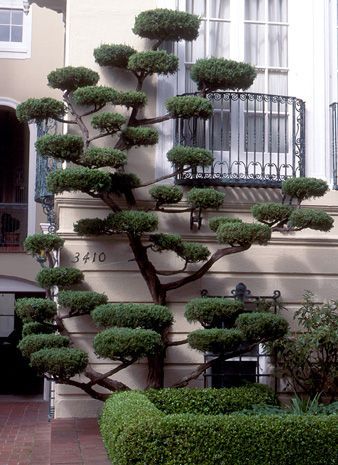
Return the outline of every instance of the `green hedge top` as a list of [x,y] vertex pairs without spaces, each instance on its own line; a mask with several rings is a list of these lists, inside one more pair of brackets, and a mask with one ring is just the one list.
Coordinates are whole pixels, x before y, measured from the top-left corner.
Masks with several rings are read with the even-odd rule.
[[61,193],[67,191],[71,192],[74,191],[79,191],[90,194],[94,194],[109,191],[111,187],[111,177],[109,173],[95,169],[91,169],[86,167],[68,167],[65,169],[59,169],[49,174],[47,180],[47,186],[50,191],[54,193]]
[[75,135],[68,134],[62,135],[61,134],[49,135],[48,134],[41,137],[36,141],[35,146],[40,155],[44,157],[51,157],[65,161],[75,162],[76,163],[82,155],[84,146],[82,137]]
[[228,244],[232,246],[249,246],[255,243],[261,245],[266,245],[271,237],[271,231],[270,226],[250,223],[227,222],[220,225],[217,230],[217,237],[218,241],[222,244]]
[[121,130],[122,126],[126,123],[126,117],[118,113],[104,112],[94,116],[91,121],[91,124],[94,129],[98,129],[102,132],[106,132],[113,135],[115,133]]
[[288,332],[288,322],[281,316],[266,312],[253,312],[251,313],[244,313],[238,316],[236,323],[237,328],[243,333],[245,338],[250,342],[258,342],[263,340],[268,341],[277,339],[282,337]]
[[225,194],[217,191],[217,190],[210,188],[192,188],[187,195],[187,201],[191,204],[193,208],[203,208],[201,209],[213,208],[217,209],[222,205],[224,200]]
[[119,105],[127,107],[127,108],[134,107],[136,108],[145,106],[147,102],[147,96],[144,92],[140,91],[118,91],[114,96],[112,102],[115,105]]
[[154,213],[134,210],[130,210],[108,215],[107,220],[108,225],[115,233],[128,233],[134,235],[140,235],[146,232],[152,232],[157,229],[158,225],[158,218]]
[[173,118],[179,118],[188,119],[194,117],[205,119],[207,119],[211,116],[213,112],[213,108],[209,100],[201,97],[195,96],[174,96],[167,99],[166,103],[166,107],[169,112]]
[[46,323],[42,323],[35,321],[34,322],[30,322],[26,323],[23,324],[22,333],[22,337],[23,337],[35,334],[50,334],[55,333],[55,326],[52,324]]
[[282,183],[282,190],[283,194],[290,196],[291,198],[295,198],[300,202],[307,199],[312,198],[321,197],[327,192],[329,188],[327,182],[320,179],[303,177],[299,177],[297,178],[290,178]]
[[53,319],[56,314],[57,310],[56,303],[49,299],[45,298],[21,298],[16,300],[15,307],[15,311],[18,316],[24,323],[29,322],[40,322],[49,321]]
[[58,295],[58,303],[62,306],[67,308],[70,314],[75,314],[80,315],[89,313],[96,307],[103,304],[106,304],[108,299],[106,295],[90,291],[61,291]]
[[86,106],[96,106],[101,107],[107,104],[112,102],[118,92],[110,87],[100,86],[85,86],[77,89],[73,94],[73,98],[76,104]]
[[181,200],[183,196],[183,192],[181,188],[177,186],[163,185],[156,185],[158,186],[153,186],[149,189],[149,193],[156,202],[158,207],[164,204],[173,204],[177,203]]
[[135,18],[135,24],[133,30],[134,33],[144,38],[152,39],[162,41],[176,41],[185,40],[190,41],[195,40],[198,36],[198,32],[201,20],[198,16],[179,11],[167,9],[155,9],[142,12]]
[[154,250],[160,252],[166,250],[174,252],[188,263],[196,263],[201,261],[205,261],[209,257],[210,253],[209,249],[205,246],[199,243],[185,241],[178,235],[166,234],[157,234],[151,235],[150,240],[154,245]]
[[139,127],[129,127],[123,130],[123,138],[128,147],[139,146],[143,145],[144,146],[154,145],[158,143],[158,132],[155,128]]
[[101,66],[108,66],[126,69],[127,67],[130,56],[136,53],[135,49],[127,45],[123,44],[102,44],[94,50],[94,57],[96,62]]
[[88,355],[80,349],[61,347],[59,348],[44,348],[32,354],[30,359],[32,368],[34,368],[40,375],[47,373],[55,378],[55,379],[60,381],[68,379],[84,371],[88,363]]
[[239,329],[223,329],[213,328],[211,329],[201,329],[193,331],[188,334],[188,344],[195,349],[202,352],[210,352],[214,354],[222,354],[238,350],[240,346],[244,341],[244,335]]
[[63,103],[59,101],[52,98],[42,98],[38,99],[30,98],[17,106],[16,111],[16,116],[20,122],[27,122],[36,121],[38,122],[48,120],[49,118],[58,120],[64,116],[66,109]]
[[78,161],[81,165],[86,167],[95,168],[106,167],[119,168],[127,164],[127,157],[124,151],[108,147],[92,147],[87,149]]
[[80,87],[83,87],[96,85],[99,80],[99,74],[92,70],[84,67],[77,67],[67,66],[69,67],[60,68],[55,70],[48,74],[47,78],[48,80],[48,85],[53,88],[56,88],[61,90],[70,92],[74,91]]
[[207,328],[214,327],[222,323],[228,328],[233,325],[238,315],[245,311],[243,302],[234,299],[218,298],[196,298],[187,303],[185,313],[186,319],[190,322],[200,322],[202,326]]
[[24,247],[27,252],[34,255],[37,254],[41,255],[44,252],[50,252],[54,250],[57,250],[63,247],[65,241],[61,237],[56,234],[49,233],[47,234],[41,233],[37,233],[26,237],[24,243]]
[[69,347],[69,340],[67,337],[56,334],[34,334],[25,337],[21,340],[18,346],[24,357],[30,358],[31,354],[40,350],[44,348],[52,348]]
[[254,217],[257,221],[270,225],[272,225],[279,222],[283,222],[288,220],[291,214],[294,209],[292,206],[278,203],[266,202],[268,203],[257,204],[253,206],[251,210]]
[[218,229],[220,225],[224,224],[235,223],[240,223],[244,222],[240,219],[238,218],[234,218],[222,216],[220,217],[211,217],[209,220],[209,227],[213,232],[217,232]]
[[39,271],[36,277],[37,282],[39,283],[41,287],[47,289],[53,286],[57,286],[61,288],[67,288],[73,285],[81,283],[83,281],[84,277],[83,273],[79,270],[75,268],[60,267],[58,268],[45,268]]
[[155,73],[162,75],[170,75],[176,73],[178,69],[178,58],[176,55],[167,53],[163,50],[158,51],[149,51],[139,52],[134,54],[130,56],[128,63],[128,69],[136,73],[140,73],[146,76],[151,75]]
[[185,166],[197,167],[198,166],[209,166],[213,164],[214,158],[211,152],[205,149],[201,148],[184,146],[179,145],[172,148],[167,154],[168,159],[174,166],[178,168],[182,168]]
[[318,230],[326,232],[332,229],[334,221],[332,217],[325,212],[320,210],[314,209],[305,209],[295,209],[290,216],[289,223],[291,227],[298,229],[302,229],[309,228],[314,230]]

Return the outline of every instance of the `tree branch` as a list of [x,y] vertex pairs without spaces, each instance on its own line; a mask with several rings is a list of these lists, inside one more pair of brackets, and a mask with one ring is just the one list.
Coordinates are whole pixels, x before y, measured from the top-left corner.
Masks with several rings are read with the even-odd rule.
[[123,383],[116,380],[113,380],[109,378],[103,378],[102,380],[102,374],[98,372],[92,368],[88,366],[84,372],[85,376],[91,380],[95,379],[95,383],[114,392],[114,391],[131,390],[128,386]]
[[93,384],[98,384],[99,382],[104,380],[109,377],[112,376],[117,373],[123,369],[127,368],[127,367],[136,362],[137,359],[132,359],[132,360],[124,362],[119,365],[106,373],[95,376],[92,374],[93,375],[91,381],[86,385],[91,386],[95,385]]
[[173,117],[169,114],[165,114],[167,115],[158,116],[158,117],[139,119],[140,120],[135,119],[133,122],[133,126],[148,125],[160,123],[171,119]]
[[155,184],[163,180],[165,180],[175,176],[180,173],[187,171],[191,168],[189,166],[188,168],[176,170],[170,174],[162,176],[152,181],[139,185],[136,189],[143,187],[147,187],[147,186]]
[[89,386],[85,383],[76,381],[74,380],[70,379],[68,380],[60,380],[60,383],[70,385],[79,388],[88,394],[88,395],[97,400],[104,401],[110,396],[110,393],[102,393],[98,392],[95,390],[90,386]]
[[187,339],[176,341],[168,342],[166,345],[166,347],[171,347],[176,346],[183,345],[188,343],[188,339],[186,338]]

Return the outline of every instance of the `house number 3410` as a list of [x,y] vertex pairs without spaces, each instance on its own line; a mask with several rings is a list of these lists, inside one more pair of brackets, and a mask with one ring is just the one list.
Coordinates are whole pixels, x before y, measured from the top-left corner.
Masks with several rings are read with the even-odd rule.
[[87,262],[93,263],[98,262],[103,263],[106,259],[106,254],[103,252],[92,252],[94,253],[86,252],[88,253],[82,255],[80,252],[76,252],[73,258],[72,263],[77,263],[82,262],[87,265]]

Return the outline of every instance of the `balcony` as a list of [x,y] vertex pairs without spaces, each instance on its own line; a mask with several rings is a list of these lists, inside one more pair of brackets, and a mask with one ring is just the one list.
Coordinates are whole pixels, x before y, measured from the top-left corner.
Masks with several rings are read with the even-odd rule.
[[338,157],[338,140],[337,136],[338,128],[338,103],[337,102],[330,104],[330,114],[331,118],[330,131],[331,155],[332,164],[333,182],[333,189],[338,189],[338,175],[337,171]]
[[27,221],[28,205],[24,203],[0,203],[0,253],[19,252],[23,252],[23,242],[27,235]]
[[175,136],[175,145],[181,145],[202,147],[211,151],[214,156],[214,162],[212,166],[181,171],[176,177],[176,183],[182,185],[207,186],[205,185],[231,186],[280,187],[283,180],[292,177],[305,176],[305,103],[296,97],[240,92],[215,92],[207,95],[213,106],[213,115],[209,120],[203,121],[197,118],[181,119],[176,119]]

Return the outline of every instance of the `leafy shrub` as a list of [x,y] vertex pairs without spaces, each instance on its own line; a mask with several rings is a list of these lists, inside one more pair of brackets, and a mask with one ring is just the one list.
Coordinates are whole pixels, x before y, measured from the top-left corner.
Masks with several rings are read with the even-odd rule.
[[107,219],[109,227],[114,231],[118,233],[125,232],[134,235],[140,235],[146,232],[152,232],[157,229],[158,225],[158,220],[157,216],[153,213],[141,211],[131,210],[128,210],[120,212],[114,214],[110,214]]
[[74,224],[74,231],[81,236],[89,236],[93,235],[93,236],[97,235],[105,234],[108,229],[107,221],[105,219],[95,218],[85,218],[80,220]]
[[200,261],[205,261],[209,257],[210,253],[209,249],[205,246],[199,243],[188,242],[182,240],[181,236],[177,235],[165,234],[159,233],[161,234],[155,234],[150,236],[150,239],[153,243],[156,250],[160,252],[166,250],[170,250],[176,253],[180,257],[185,260],[189,263],[196,263]]
[[98,129],[102,132],[108,132],[112,134],[120,130],[123,125],[126,121],[126,118],[122,115],[118,113],[112,113],[106,112],[100,114],[93,117],[91,123],[94,129]]
[[33,353],[38,351],[44,348],[53,348],[68,347],[69,343],[69,339],[67,337],[56,334],[33,334],[24,337],[19,343],[18,346],[23,356],[29,358]]
[[150,75],[156,73],[162,75],[167,75],[174,74],[178,69],[178,58],[176,55],[167,53],[163,50],[159,51],[150,50],[150,51],[139,52],[134,54],[130,56],[128,63],[128,69],[134,72],[138,73],[142,73],[144,75]]
[[84,274],[79,270],[74,268],[61,267],[57,268],[51,268],[49,269],[45,268],[39,271],[36,277],[37,282],[39,283],[41,287],[47,289],[53,286],[57,286],[61,288],[66,288],[73,285],[78,284],[84,279]]
[[111,304],[101,305],[95,308],[91,314],[94,321],[99,325],[105,327],[109,327],[114,326],[118,327],[151,329],[157,332],[161,332],[173,323],[173,316],[167,307],[153,304],[120,303],[116,304]]
[[110,167],[115,168],[119,168],[123,166],[127,163],[127,156],[123,151],[116,149],[108,147],[91,147],[84,152],[79,161],[81,165],[86,166],[91,168]]
[[190,322],[200,322],[202,326],[208,328],[217,326],[222,323],[228,328],[234,324],[236,319],[239,314],[244,312],[244,306],[243,302],[234,299],[218,298],[197,298],[189,301],[186,306],[185,315],[186,319]]
[[140,91],[118,91],[120,92],[116,92],[112,101],[113,105],[120,105],[124,106],[128,108],[130,107],[134,107],[136,108],[145,106],[147,102],[147,96],[144,92]]
[[220,224],[217,230],[217,237],[218,241],[222,244],[228,244],[232,246],[240,245],[241,246],[248,246],[255,243],[262,245],[266,245],[271,237],[271,230],[269,226],[265,225],[245,223],[230,222]]
[[290,216],[294,209],[292,206],[283,204],[273,203],[263,203],[261,204],[257,204],[253,206],[251,210],[254,217],[258,221],[269,225],[273,225],[275,223],[283,222],[288,220]]
[[47,324],[34,321],[34,322],[23,323],[22,333],[22,337],[23,337],[35,334],[51,334],[55,332],[55,326],[51,324]]
[[[116,172],[110,175],[111,181],[111,187],[110,191],[115,193],[118,195],[126,194],[128,195],[132,189],[139,187],[141,183],[140,179],[133,173]],[[135,203],[132,199],[130,203]]]
[[240,329],[246,339],[250,342],[258,342],[263,339],[268,340],[273,340],[284,336],[288,330],[288,322],[281,316],[266,312],[253,312],[251,313],[244,313],[238,316],[236,323],[236,327]]
[[294,210],[290,216],[290,226],[294,228],[298,228],[302,229],[306,228],[328,232],[333,227],[334,219],[329,215],[326,212],[314,209],[298,209]]
[[63,102],[61,102],[52,98],[43,98],[39,99],[31,98],[25,101],[17,106],[16,110],[16,114],[17,118],[20,122],[30,122],[34,120],[38,122],[50,119],[54,119],[58,120],[64,116],[66,110]]
[[127,127],[123,132],[123,137],[128,146],[138,146],[145,145],[143,146],[153,145],[157,144],[158,140],[158,132],[155,128],[135,127]]
[[75,135],[68,134],[62,135],[56,134],[58,135],[46,135],[39,138],[35,144],[37,150],[41,156],[46,157],[51,157],[63,160],[72,162],[76,162],[82,154],[83,150],[83,141],[82,137]]
[[63,380],[68,379],[84,371],[88,363],[88,355],[84,352],[78,349],[72,348],[45,348],[31,354],[31,365],[41,375],[47,373],[58,380]]
[[76,104],[86,106],[94,106],[101,107],[107,104],[112,102],[117,93],[117,91],[109,87],[101,86],[84,86],[86,87],[81,87],[74,91],[73,98]]
[[48,84],[50,87],[59,89],[65,91],[71,92],[76,90],[76,88],[96,85],[99,80],[99,75],[94,71],[90,69],[83,67],[77,67],[67,66],[69,67],[60,68],[55,70],[48,74],[47,78],[48,80]]
[[103,331],[96,335],[93,342],[93,346],[95,351],[99,356],[115,360],[138,359],[147,356],[152,356],[158,353],[162,348],[162,342],[160,334],[152,330],[148,329],[114,328],[110,328]]
[[37,233],[26,237],[24,243],[24,247],[27,252],[33,255],[36,254],[41,254],[42,251],[49,252],[60,249],[63,245],[65,240],[56,234],[49,233],[47,234],[41,233]]
[[173,148],[167,153],[167,157],[170,162],[175,166],[179,168],[183,168],[185,166],[190,166],[194,167],[199,166],[208,166],[212,165],[214,158],[211,152],[205,149],[201,148],[182,146],[178,145]]
[[167,9],[152,9],[154,10],[143,11],[135,18],[135,22],[133,30],[134,33],[144,38],[166,41],[168,40],[175,41],[185,40],[190,41],[195,40],[198,36],[198,32],[201,20],[198,16],[179,11]]
[[70,168],[56,170],[56,171],[49,174],[47,180],[47,186],[50,191],[54,193],[61,193],[65,191],[79,191],[87,193],[107,192],[111,187],[111,179],[109,173],[84,167],[68,167]]
[[207,58],[197,60],[195,64],[191,66],[191,79],[196,82],[199,90],[210,92],[218,90],[246,90],[251,86],[256,76],[256,71],[254,67],[249,64],[221,58]]
[[187,195],[187,201],[191,204],[193,208],[204,208],[202,209],[211,208],[218,208],[222,205],[224,200],[225,194],[219,192],[214,189],[210,188],[192,188]]
[[21,298],[16,300],[15,307],[15,311],[18,316],[24,323],[33,322],[42,322],[51,320],[56,314],[57,308],[55,303],[49,299],[43,298]]
[[127,68],[129,57],[137,52],[135,49],[127,45],[123,44],[101,44],[98,48],[94,49],[94,57],[96,62],[101,66],[108,66],[120,68]]
[[156,200],[158,206],[165,204],[172,204],[177,203],[183,198],[183,193],[182,189],[177,186],[163,185],[157,185],[159,186],[154,186],[149,189],[149,192],[153,199]]
[[282,183],[282,190],[283,194],[290,196],[291,198],[295,198],[301,201],[311,198],[321,197],[327,192],[329,188],[327,182],[319,179],[314,178],[302,177],[296,178],[290,178]]
[[61,306],[66,307],[71,315],[76,314],[82,315],[90,313],[96,306],[102,305],[107,303],[107,296],[96,292],[88,291],[61,291],[58,295],[58,302]]
[[191,347],[202,352],[211,352],[216,354],[220,354],[237,350],[242,342],[244,342],[244,337],[242,332],[237,329],[222,329],[214,328],[212,329],[202,329],[193,331],[188,334],[188,342]]
[[196,96],[174,96],[167,99],[166,103],[166,107],[169,112],[173,118],[182,118],[187,119],[195,117],[206,119],[210,117],[213,113],[213,109],[211,103],[204,98]]
[[243,223],[243,221],[242,220],[238,218],[224,217],[213,217],[209,219],[209,227],[213,232],[217,232],[218,229],[220,225],[224,224],[235,223]]

